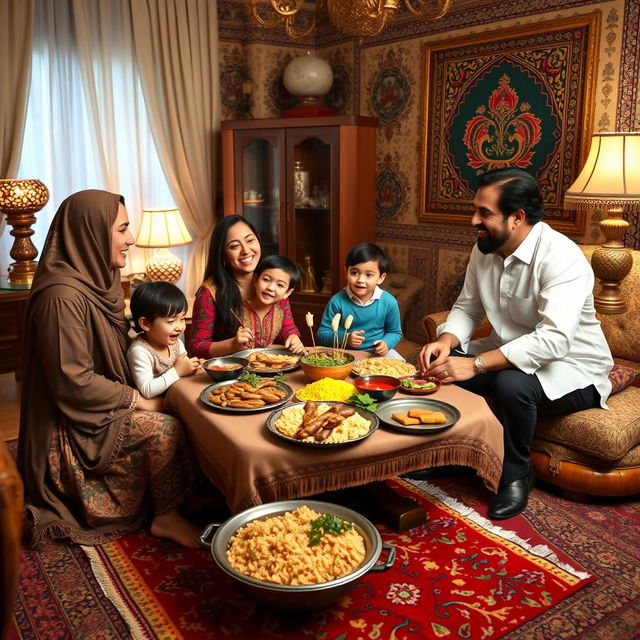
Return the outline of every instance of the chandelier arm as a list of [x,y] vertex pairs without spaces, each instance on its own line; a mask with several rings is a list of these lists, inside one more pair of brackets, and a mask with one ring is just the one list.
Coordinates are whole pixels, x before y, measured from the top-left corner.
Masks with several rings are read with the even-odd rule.
[[292,3],[292,0],[271,0],[271,4],[275,11],[279,14],[283,16],[294,16],[302,7],[304,3],[304,0],[294,0]]
[[414,15],[422,19],[431,21],[436,20],[444,16],[449,10],[453,0],[443,0],[438,10],[434,14],[423,10],[415,9],[412,5],[412,0],[404,0],[406,8]]
[[315,12],[312,20],[308,28],[300,32],[296,31],[293,24],[293,17],[291,16],[285,20],[285,29],[287,34],[294,39],[300,39],[305,37],[311,33],[315,28],[318,22],[318,17],[320,12],[324,5],[324,0],[317,0]]
[[250,0],[251,14],[256,21],[263,27],[268,28],[272,28],[277,26],[285,20],[284,16],[277,15],[271,20],[262,18],[258,11],[258,0]]

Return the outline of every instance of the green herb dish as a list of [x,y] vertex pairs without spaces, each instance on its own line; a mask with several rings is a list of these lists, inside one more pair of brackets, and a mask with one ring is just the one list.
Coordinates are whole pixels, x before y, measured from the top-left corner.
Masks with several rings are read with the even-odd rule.
[[351,371],[355,359],[354,355],[336,350],[328,349],[324,351],[314,351],[306,355],[300,360],[300,364],[307,378],[311,381],[316,381],[326,377],[341,380],[347,377]]
[[403,378],[401,381],[400,391],[412,395],[427,395],[436,392],[441,386],[441,381],[432,377],[425,378],[416,375]]
[[329,514],[325,514],[310,522],[311,527],[308,533],[309,542],[309,546],[314,546],[320,543],[322,538],[325,533],[331,533],[336,535],[340,535],[352,529],[352,525],[338,516]]
[[350,363],[352,360],[349,359],[346,354],[340,357],[334,357],[328,352],[320,352],[316,353],[312,353],[304,356],[303,361],[308,364],[316,366],[327,366],[331,367],[340,366]]

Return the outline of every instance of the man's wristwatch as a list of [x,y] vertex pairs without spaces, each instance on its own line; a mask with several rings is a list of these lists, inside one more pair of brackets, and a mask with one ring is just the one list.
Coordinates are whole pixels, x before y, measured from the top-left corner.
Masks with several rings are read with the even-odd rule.
[[482,355],[478,355],[474,360],[474,365],[476,372],[476,374],[482,374],[486,373],[487,369],[486,367],[486,363]]

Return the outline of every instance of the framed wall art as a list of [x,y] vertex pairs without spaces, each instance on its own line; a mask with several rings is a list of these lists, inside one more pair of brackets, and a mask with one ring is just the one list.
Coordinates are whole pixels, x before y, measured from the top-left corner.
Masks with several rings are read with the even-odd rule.
[[469,224],[477,176],[487,170],[505,166],[518,166],[533,173],[540,183],[545,205],[545,220],[561,232],[578,234],[584,232],[584,213],[564,210],[563,194],[576,177],[588,153],[592,131],[600,21],[600,12],[592,13],[479,34],[425,46],[425,73],[422,128],[423,148],[420,211],[420,220],[440,224]]

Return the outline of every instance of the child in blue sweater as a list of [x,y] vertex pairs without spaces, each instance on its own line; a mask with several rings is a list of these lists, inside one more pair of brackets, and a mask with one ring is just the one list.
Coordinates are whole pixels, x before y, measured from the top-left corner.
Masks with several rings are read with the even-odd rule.
[[338,336],[341,341],[345,331],[342,325],[349,314],[354,318],[347,341],[347,347],[352,349],[367,350],[378,356],[403,358],[393,349],[402,337],[399,308],[396,299],[390,294],[379,287],[386,277],[388,270],[388,261],[382,249],[371,243],[362,243],[353,247],[349,252],[346,259],[347,287],[332,297],[325,308],[318,332],[318,343],[325,346],[332,346],[334,335],[331,325],[334,314],[341,313],[341,321]]

